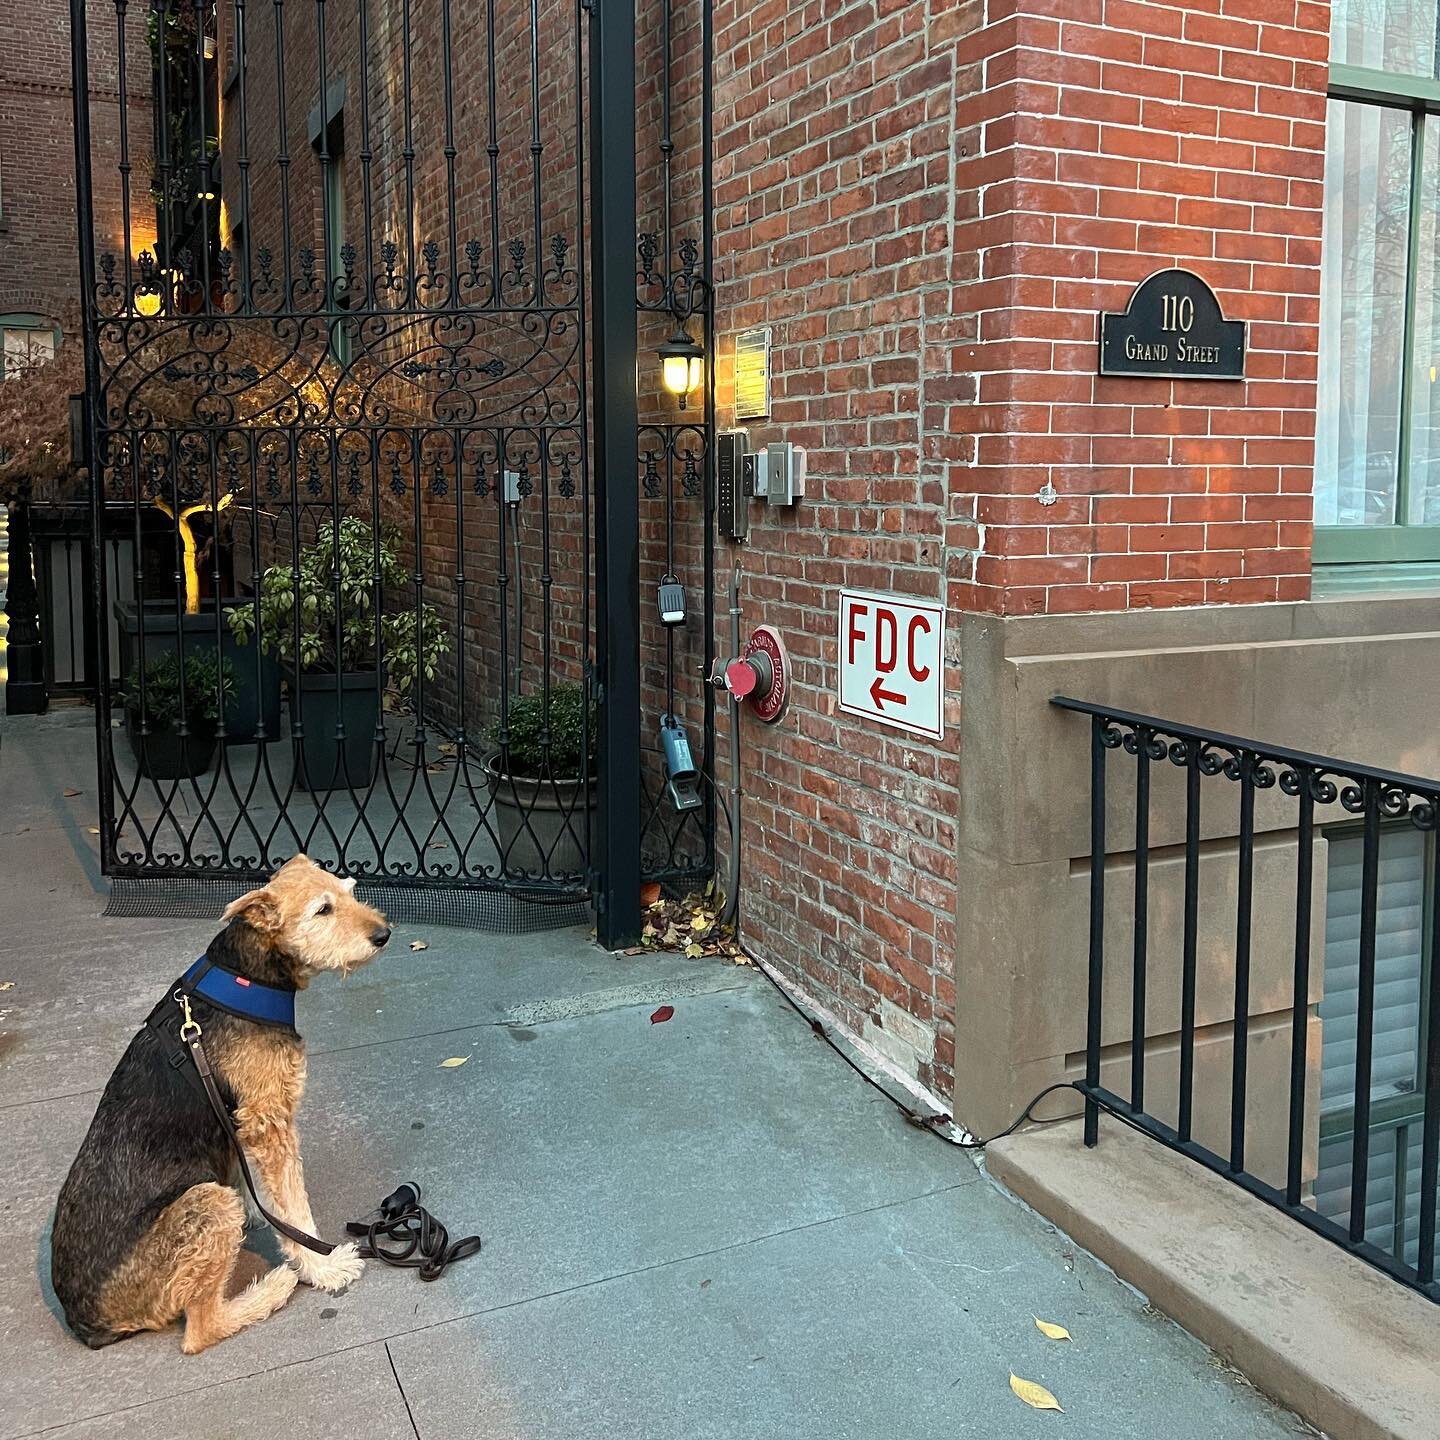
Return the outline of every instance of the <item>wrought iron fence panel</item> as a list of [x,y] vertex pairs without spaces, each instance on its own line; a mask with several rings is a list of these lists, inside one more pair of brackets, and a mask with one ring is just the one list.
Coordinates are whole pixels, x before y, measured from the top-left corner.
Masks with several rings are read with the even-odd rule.
[[463,10],[445,1],[118,0],[78,41],[119,96],[116,148],[91,147],[81,217],[94,236],[93,287],[87,298],[97,510],[109,518],[93,592],[119,643],[98,655],[105,870],[112,875],[256,877],[300,849],[361,881],[579,894],[591,885],[596,759],[594,507],[587,285],[588,13],[570,0],[492,0]]

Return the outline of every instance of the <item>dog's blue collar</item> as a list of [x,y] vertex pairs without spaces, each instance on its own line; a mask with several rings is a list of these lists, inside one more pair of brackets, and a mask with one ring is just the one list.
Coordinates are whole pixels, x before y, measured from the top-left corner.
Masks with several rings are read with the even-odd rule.
[[181,988],[236,1016],[262,1024],[293,1029],[295,1018],[295,990],[266,985],[239,974],[202,955],[187,971],[181,981]]

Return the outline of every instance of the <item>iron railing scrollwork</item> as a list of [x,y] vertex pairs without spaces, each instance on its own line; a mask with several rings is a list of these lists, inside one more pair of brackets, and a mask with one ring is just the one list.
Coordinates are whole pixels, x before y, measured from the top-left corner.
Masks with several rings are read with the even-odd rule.
[[[1418,1034],[1411,1078],[1393,1095],[1376,1081],[1377,947],[1382,837],[1407,828],[1430,837],[1423,864],[1431,898],[1425,909],[1423,957],[1440,957],[1440,848],[1434,841],[1440,807],[1440,782],[1075,700],[1057,697],[1053,704],[1090,718],[1089,958],[1085,1066],[1085,1144],[1097,1144],[1100,1113],[1109,1113],[1230,1180],[1431,1299],[1440,1300],[1436,1271],[1437,1177],[1440,1173],[1440,990],[1431,963],[1416,963]],[[1338,1124],[1313,1101],[1314,1077],[1323,1064],[1327,1022],[1310,999],[1332,971],[1316,974],[1315,870],[1328,834],[1353,834],[1358,820],[1361,862],[1354,955],[1354,1058]],[[1133,871],[1128,1035],[1112,1053],[1106,1049],[1107,975],[1114,959],[1107,932],[1107,875]],[[1157,817],[1165,828],[1163,861],[1181,859],[1178,952],[1156,953],[1150,907],[1157,861],[1152,834]],[[1131,838],[1112,843],[1107,827],[1115,806],[1110,756],[1127,756],[1126,801],[1133,794]],[[1234,866],[1234,911],[1218,916],[1206,904],[1201,873]],[[1277,1001],[1273,926],[1277,908],[1292,916],[1286,994]],[[1227,1083],[1203,1082],[1197,1069],[1197,1040],[1229,1046]],[[1169,1054],[1173,1036],[1178,1055],[1175,1105],[1153,1099],[1146,1078]],[[1315,1192],[1318,1135],[1329,1124],[1338,1178],[1323,1200]],[[1150,992],[1157,977],[1170,980],[1178,963],[1178,1007],[1174,1017],[1158,1015]],[[1266,977],[1258,988],[1253,973],[1257,897],[1266,903]],[[1202,939],[1208,957],[1224,954],[1222,1002],[1212,968],[1203,1013],[1198,1000]],[[1294,855],[1290,881],[1276,897],[1273,856],[1280,848]],[[1419,1137],[1418,1181],[1413,1202],[1405,1177],[1413,1134]],[[1155,783],[1160,767],[1183,771],[1183,795]],[[1283,1129],[1283,1146],[1255,1135],[1276,1091],[1275,1123],[1264,1126],[1267,1137]],[[1288,1062],[1277,1071],[1272,1041],[1277,1032],[1288,1039]],[[1268,890],[1257,891],[1257,849],[1268,853]],[[1375,1163],[1377,1143],[1397,1145],[1395,1165]],[[1267,1067],[1257,1089],[1251,1069],[1263,1052]],[[1266,1010],[1264,1033],[1251,1033],[1258,1009]],[[1107,1067],[1127,1075],[1119,1084],[1102,1074]],[[1207,830],[1201,819],[1224,806]]]

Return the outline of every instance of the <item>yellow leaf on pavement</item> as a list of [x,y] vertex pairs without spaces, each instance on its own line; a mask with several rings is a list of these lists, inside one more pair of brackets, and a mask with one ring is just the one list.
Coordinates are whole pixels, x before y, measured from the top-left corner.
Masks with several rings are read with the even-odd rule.
[[685,947],[684,954],[689,958],[698,958],[702,956],[703,950],[701,946],[692,942]]
[[692,919],[691,926],[692,930],[699,932],[703,931],[709,928],[712,922],[710,918],[703,914],[698,914]]
[[416,952],[428,949],[428,943],[422,940],[416,940],[411,942],[409,947],[411,951]]
[[1068,1341],[1072,1339],[1069,1331],[1062,1326],[1033,1317],[1036,1326],[1048,1339],[1060,1341]]
[[1016,1396],[1030,1407],[1042,1410],[1051,1410],[1064,1413],[1056,1398],[1049,1390],[1035,1382],[1017,1376],[1011,1371],[1009,1382],[1010,1387]]
[[467,1055],[465,1056],[452,1057],[442,1061],[438,1068],[457,1068],[464,1065],[471,1056]]

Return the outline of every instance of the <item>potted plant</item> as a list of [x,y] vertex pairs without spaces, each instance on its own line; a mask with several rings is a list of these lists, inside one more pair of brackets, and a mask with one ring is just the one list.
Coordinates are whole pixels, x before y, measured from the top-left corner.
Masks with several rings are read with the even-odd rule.
[[409,585],[393,539],[353,516],[320,525],[315,541],[300,547],[294,564],[276,564],[264,571],[256,600],[228,607],[226,617],[234,639],[246,644],[257,631],[262,650],[277,656],[287,670],[298,784],[312,791],[369,785],[374,773],[383,684],[387,682],[403,694],[411,691],[420,675],[433,680],[438,659],[450,649],[450,639],[437,612],[427,603],[386,614],[383,597]]
[[586,869],[595,793],[596,707],[581,685],[565,683],[540,692],[512,697],[502,719],[491,725],[490,738],[498,747],[485,763],[505,869],[551,879]]
[[179,652],[167,651],[145,664],[143,685],[137,685],[125,693],[126,730],[142,776],[155,779],[178,779],[203,774],[215,757],[217,718],[235,690],[236,678],[232,664],[211,647],[186,655],[182,663]]

